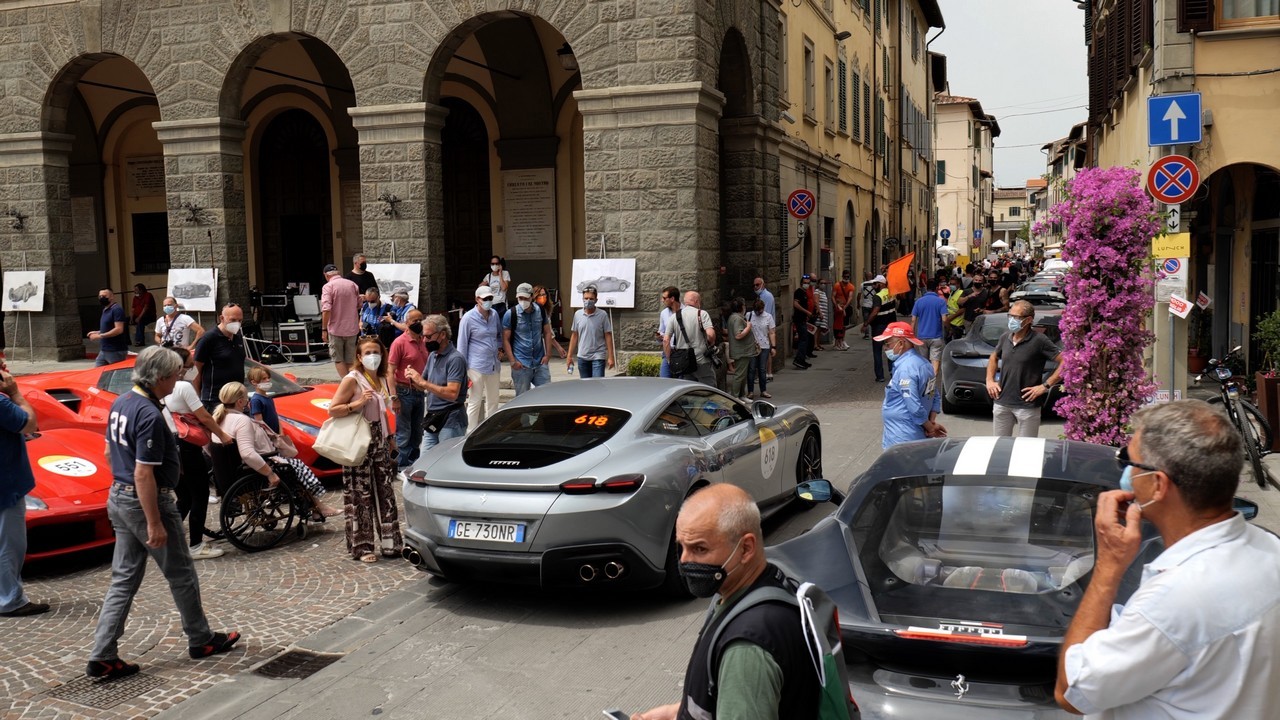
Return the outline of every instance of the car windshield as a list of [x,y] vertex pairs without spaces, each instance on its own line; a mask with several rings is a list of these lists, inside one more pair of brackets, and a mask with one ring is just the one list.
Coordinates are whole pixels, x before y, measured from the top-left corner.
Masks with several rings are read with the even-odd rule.
[[990,621],[1013,624],[1030,634],[1057,634],[1064,630],[1071,613],[1061,613],[1064,602],[1074,608],[1080,594],[1071,586],[1086,581],[1094,562],[1093,500],[1102,488],[1073,482],[1023,477],[985,476],[936,476],[883,481],[854,518],[853,529],[875,603],[882,617],[897,616],[898,621],[909,623],[924,617]]
[[466,441],[463,450],[464,454],[512,450],[553,451],[562,456],[580,454],[608,440],[629,420],[630,413],[620,409],[582,406],[535,406],[502,410],[480,425]]
[[245,359],[245,369],[246,375],[252,367],[260,367],[266,370],[270,377],[271,386],[266,394],[272,398],[286,396],[304,392],[309,389],[295,382],[267,367],[251,360]]
[[998,342],[1001,336],[1008,330],[1006,313],[998,313],[979,316],[977,332],[984,342],[994,347]]

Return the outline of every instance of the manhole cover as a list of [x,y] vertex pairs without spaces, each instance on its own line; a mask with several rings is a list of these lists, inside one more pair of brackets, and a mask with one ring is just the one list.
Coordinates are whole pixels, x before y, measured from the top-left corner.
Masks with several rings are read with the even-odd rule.
[[164,684],[162,678],[144,673],[139,673],[134,675],[111,681],[98,681],[86,676],[78,678],[47,692],[47,696],[91,707],[102,709],[108,709]]
[[342,654],[324,654],[303,650],[290,650],[271,660],[253,671],[257,674],[273,678],[304,679],[342,658]]

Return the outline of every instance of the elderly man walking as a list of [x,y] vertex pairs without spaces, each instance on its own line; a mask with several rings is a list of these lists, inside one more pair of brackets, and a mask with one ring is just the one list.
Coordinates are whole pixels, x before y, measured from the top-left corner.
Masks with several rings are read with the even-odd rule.
[[[1149,406],[1133,416],[1134,436],[1117,454],[1121,489],[1100,494],[1095,516],[1096,551],[1087,586],[1062,642],[1055,698],[1065,710],[1100,718],[1156,718],[1208,720],[1275,717],[1280,669],[1277,656],[1280,640],[1280,537],[1247,523],[1232,507],[1243,464],[1239,435],[1223,412],[1201,401],[1187,400]],[[1132,565],[1149,542],[1144,539],[1143,520],[1153,525],[1163,541],[1163,552],[1142,567],[1140,585],[1122,605],[1116,604]]]
[[504,320],[504,349],[511,362],[511,373],[515,394],[519,396],[533,387],[539,387],[551,382],[549,362],[550,350],[554,343],[548,317],[542,308],[532,302],[533,289],[530,283],[521,283],[516,290],[517,303],[507,310]]
[[322,328],[322,339],[328,342],[330,355],[335,364],[338,378],[345,377],[355,362],[357,339],[360,328],[361,291],[356,283],[343,277],[336,265],[330,264],[323,269],[326,280],[321,292]]
[[[701,308],[700,294],[694,291],[684,293],[684,304],[676,309],[670,319],[664,338],[664,356],[670,361],[673,350],[688,350],[692,356],[688,367],[680,368],[679,363],[671,368],[672,376],[678,379],[694,380],[715,387],[715,374],[708,356],[708,348],[713,347],[717,338],[711,316]],[[679,293],[675,288],[668,288],[673,297]]]
[[895,322],[886,327],[881,335],[875,336],[874,341],[884,343],[886,355],[893,365],[892,378],[886,388],[882,409],[883,428],[882,437],[882,450],[900,443],[947,435],[945,428],[935,421],[940,409],[940,395],[935,388],[933,367],[914,348],[924,345],[915,335],[910,325],[904,322]]
[[466,397],[466,408],[469,433],[497,410],[499,401],[500,364],[498,355],[501,319],[493,308],[495,295],[489,285],[481,285],[475,291],[475,306],[464,313],[459,325],[457,343],[457,350],[466,361],[467,377],[472,387]]
[[[1038,437],[1043,398],[1058,380],[1062,367],[1062,355],[1057,346],[1046,336],[1033,330],[1034,308],[1029,302],[1018,300],[1010,308],[1008,316],[1008,330],[998,340],[995,351],[989,356],[986,374],[986,383],[989,394],[993,401],[993,436],[1013,436],[1013,422],[1017,420],[1019,437]],[[1052,360],[1058,365],[1046,381],[1043,375],[1048,360]]]

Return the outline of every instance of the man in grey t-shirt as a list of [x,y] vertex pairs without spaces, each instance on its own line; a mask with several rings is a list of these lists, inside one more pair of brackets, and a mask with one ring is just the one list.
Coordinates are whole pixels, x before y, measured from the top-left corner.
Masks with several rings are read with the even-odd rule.
[[615,361],[612,324],[608,314],[596,307],[598,293],[595,286],[589,286],[582,292],[584,308],[576,312],[572,322],[567,364],[571,373],[576,362],[581,378],[604,377],[605,369],[614,369]]
[[[1046,336],[1033,330],[1034,308],[1029,302],[1019,300],[1013,303],[1008,314],[1009,331],[1001,336],[994,351],[989,357],[986,376],[987,389],[993,401],[993,436],[1013,436],[1013,424],[1016,418],[1019,437],[1034,437],[1038,435],[1043,398],[1058,380],[1062,369],[1062,355],[1057,346]],[[1051,359],[1058,365],[1047,380],[1042,380],[1046,364]],[[996,380],[997,367],[1001,378]]]
[[684,304],[669,320],[664,339],[664,354],[669,360],[672,349],[691,348],[697,361],[695,370],[676,377],[680,379],[693,380],[716,387],[715,373],[707,353],[708,348],[715,344],[715,329],[709,314],[701,309],[700,294],[694,291],[687,291],[684,296]]

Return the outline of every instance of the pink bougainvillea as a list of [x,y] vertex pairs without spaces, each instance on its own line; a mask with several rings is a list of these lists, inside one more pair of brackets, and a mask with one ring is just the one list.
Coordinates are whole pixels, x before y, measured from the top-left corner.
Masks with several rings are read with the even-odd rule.
[[1042,234],[1049,221],[1061,223],[1063,230],[1063,258],[1074,263],[1066,277],[1067,304],[1060,321],[1063,344],[1063,380],[1066,396],[1057,403],[1056,411],[1065,417],[1065,435],[1071,439],[1118,446],[1128,441],[1131,415],[1152,396],[1155,386],[1148,378],[1143,363],[1143,351],[1153,338],[1145,326],[1154,303],[1150,263],[1150,241],[1161,225],[1153,203],[1141,187],[1139,172],[1128,167],[1084,168],[1066,187],[1066,200],[1049,210],[1049,219],[1032,230]]

